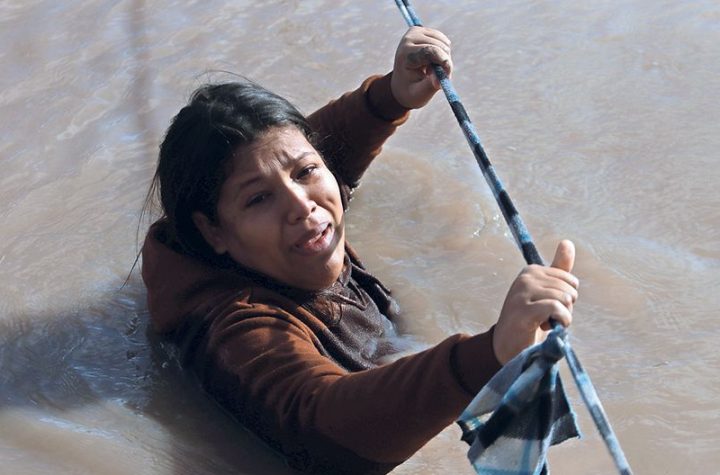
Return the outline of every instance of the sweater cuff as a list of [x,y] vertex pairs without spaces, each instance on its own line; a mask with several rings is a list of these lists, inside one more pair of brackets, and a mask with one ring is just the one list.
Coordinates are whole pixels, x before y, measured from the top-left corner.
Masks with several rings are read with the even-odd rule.
[[409,113],[409,109],[406,108],[399,103],[392,94],[391,85],[392,71],[384,76],[374,78],[369,82],[365,93],[366,105],[370,112],[376,117],[389,122],[394,122],[401,119],[405,120]]
[[473,336],[467,336],[456,343],[452,350],[450,357],[452,371],[459,385],[471,396],[475,396],[482,388],[500,369],[502,365],[496,358],[493,348],[494,325],[487,332]]

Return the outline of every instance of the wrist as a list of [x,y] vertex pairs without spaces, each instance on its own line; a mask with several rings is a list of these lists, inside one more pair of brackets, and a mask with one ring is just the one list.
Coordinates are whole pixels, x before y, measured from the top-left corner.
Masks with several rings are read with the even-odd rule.
[[456,379],[461,387],[471,395],[475,395],[492,377],[502,366],[501,362],[496,357],[493,347],[495,325],[486,332],[469,337],[456,344],[451,355],[451,367]]
[[370,84],[365,95],[367,106],[371,113],[377,117],[386,121],[392,122],[402,118],[408,113],[409,108],[403,106],[396,98],[392,91],[392,72],[375,80]]

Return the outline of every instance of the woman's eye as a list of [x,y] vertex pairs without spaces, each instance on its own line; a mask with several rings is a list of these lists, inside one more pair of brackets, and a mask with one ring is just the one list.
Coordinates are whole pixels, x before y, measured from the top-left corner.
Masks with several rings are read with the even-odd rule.
[[303,168],[298,175],[298,178],[301,179],[310,175],[316,171],[318,167],[316,166],[318,165],[310,165]]
[[246,207],[251,207],[255,205],[259,204],[263,202],[267,199],[268,195],[267,193],[261,193],[254,195],[249,198],[246,204]]

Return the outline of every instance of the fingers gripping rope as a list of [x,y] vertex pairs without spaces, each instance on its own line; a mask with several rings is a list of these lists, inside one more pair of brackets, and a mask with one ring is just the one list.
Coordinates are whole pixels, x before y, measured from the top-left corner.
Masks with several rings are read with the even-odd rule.
[[[516,242],[528,264],[545,265],[523,221],[485,152],[477,132],[446,73],[440,65],[433,65],[434,71],[458,122],[509,227]],[[567,362],[580,393],[621,475],[632,475],[632,472],[588,374],[584,370],[570,344],[566,342],[562,349]],[[394,0],[409,26],[422,26],[409,0]],[[554,329],[560,324],[555,321],[550,320]]]

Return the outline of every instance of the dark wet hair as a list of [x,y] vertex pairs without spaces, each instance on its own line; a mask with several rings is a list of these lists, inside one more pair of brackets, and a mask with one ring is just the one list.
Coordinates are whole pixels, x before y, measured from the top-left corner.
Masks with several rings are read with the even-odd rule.
[[165,239],[185,253],[213,261],[217,258],[211,247],[207,244],[192,220],[192,214],[197,211],[203,212],[213,224],[217,219],[217,207],[221,186],[231,171],[230,158],[238,146],[252,142],[271,127],[294,126],[310,140],[311,136],[310,126],[304,116],[287,100],[250,81],[206,85],[194,91],[187,106],[183,107],[173,120],[160,147],[159,160],[146,202],[145,210],[153,199],[158,197],[162,207],[163,216],[167,223]]

